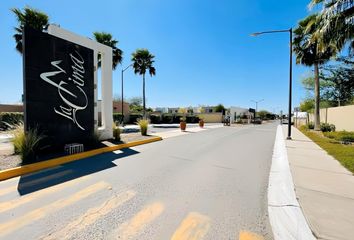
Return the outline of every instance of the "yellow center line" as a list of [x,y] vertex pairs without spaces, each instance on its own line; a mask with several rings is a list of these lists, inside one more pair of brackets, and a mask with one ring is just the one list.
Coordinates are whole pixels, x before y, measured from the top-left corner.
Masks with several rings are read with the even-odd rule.
[[206,235],[210,228],[210,218],[199,213],[193,212],[192,212],[188,214],[188,215],[182,222],[171,238],[171,240],[198,240],[202,239]]
[[261,236],[257,234],[251,232],[245,231],[241,231],[239,235],[239,240],[263,240],[265,239]]
[[127,222],[124,223],[119,227],[117,232],[116,232],[114,237],[117,239],[122,240],[130,239],[134,236],[135,236],[141,231],[150,223],[155,219],[162,213],[164,209],[164,205],[160,202],[156,202],[147,206],[139,212],[131,219]]
[[96,222],[98,219],[112,211],[114,209],[120,206],[135,196],[137,193],[131,190],[121,193],[117,196],[115,196],[106,201],[98,207],[91,208],[82,215],[58,231],[41,238],[41,239],[45,240],[66,239],[70,239],[73,235],[75,233],[79,232],[83,230],[88,226]]
[[105,188],[109,188],[109,184],[104,182],[99,182],[86,188],[66,198],[63,198],[37,209],[30,212],[10,221],[0,224],[0,237],[4,236],[37,220],[44,218],[48,214],[55,212],[79,201]]
[[63,189],[71,186],[89,178],[88,176],[85,176],[80,178],[66,182],[57,185],[32,193],[26,195],[9,201],[0,203],[0,213],[13,209],[27,203],[44,196],[50,194],[63,190]]

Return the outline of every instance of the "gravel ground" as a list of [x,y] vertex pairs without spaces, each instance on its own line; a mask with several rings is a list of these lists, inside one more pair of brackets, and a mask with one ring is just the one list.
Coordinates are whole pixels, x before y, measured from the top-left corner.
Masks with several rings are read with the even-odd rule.
[[19,155],[14,155],[14,151],[12,143],[8,142],[6,143],[0,143],[0,170],[2,170],[15,167],[20,165],[21,164],[21,160]]
[[146,136],[142,136],[140,132],[135,132],[137,133],[129,133],[121,134],[121,141],[125,143],[129,142],[142,140],[152,138],[156,136],[150,136],[152,135]]

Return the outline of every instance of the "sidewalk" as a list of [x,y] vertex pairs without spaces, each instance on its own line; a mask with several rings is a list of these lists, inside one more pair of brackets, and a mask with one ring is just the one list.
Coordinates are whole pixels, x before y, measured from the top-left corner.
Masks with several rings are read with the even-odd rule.
[[[350,240],[354,239],[354,176],[337,161],[304,135],[300,131],[293,127],[292,130],[292,136],[293,140],[286,142],[287,153],[295,187],[296,195],[312,231],[318,239],[339,240]],[[283,133],[286,135],[287,126],[283,126]]]

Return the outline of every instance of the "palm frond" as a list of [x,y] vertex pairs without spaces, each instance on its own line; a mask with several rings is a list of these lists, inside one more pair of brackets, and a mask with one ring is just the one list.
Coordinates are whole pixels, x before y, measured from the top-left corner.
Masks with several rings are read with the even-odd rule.
[[[116,46],[119,42],[118,40],[113,39],[113,38],[112,34],[105,32],[94,32],[93,34],[96,41],[112,48],[112,68],[115,69],[116,69],[117,65],[118,65],[122,62],[123,58],[123,51]],[[101,67],[101,57],[102,56],[98,55],[98,67]]]

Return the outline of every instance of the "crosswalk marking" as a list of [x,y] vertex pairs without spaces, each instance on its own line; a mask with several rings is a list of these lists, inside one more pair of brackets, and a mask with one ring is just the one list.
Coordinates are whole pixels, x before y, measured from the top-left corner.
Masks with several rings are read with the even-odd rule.
[[59,178],[69,174],[72,173],[72,170],[64,170],[66,171],[59,172],[55,174],[52,174],[48,176],[40,178],[30,181],[23,183],[22,182],[20,186],[17,184],[19,184],[18,182],[14,182],[11,186],[1,189],[1,186],[0,189],[0,196],[2,196],[8,194],[12,192],[18,191],[18,187],[20,187],[22,189],[33,186],[37,184],[38,184],[49,181],[50,180]]
[[69,187],[80,182],[87,179],[88,177],[89,176],[85,176],[80,178],[63,183],[42,190],[20,197],[16,198],[16,199],[5,202],[0,203],[0,213],[13,209],[22,205],[30,202],[40,197],[60,191],[67,187]]
[[25,188],[29,187],[46,182],[50,181],[48,180],[57,179],[63,177],[63,176],[71,174],[74,171],[70,169],[63,171],[53,174],[43,177],[26,182],[22,183],[20,186],[21,188]]
[[128,201],[136,195],[136,192],[132,191],[133,190],[128,190],[128,191],[121,193],[118,195],[113,197],[106,201],[98,207],[91,208],[82,215],[58,231],[41,238],[41,240],[69,239],[74,235],[72,234],[79,232],[83,230],[88,226],[96,222],[100,218],[123,204]]
[[188,214],[188,215],[182,222],[171,238],[171,240],[201,240],[206,235],[210,228],[210,218],[199,213],[193,212],[192,212]]
[[142,230],[150,223],[160,215],[164,210],[164,206],[161,202],[157,202],[147,206],[138,213],[130,220],[124,223],[119,227],[117,232],[114,232],[114,237],[115,239],[124,240],[129,239],[134,236],[135,236]]
[[66,198],[60,199],[52,203],[32,211],[20,217],[14,219],[10,221],[0,224],[0,237],[4,236],[37,220],[44,218],[48,214],[59,210],[65,207],[75,203],[103,189],[109,187],[109,184],[105,182],[99,182],[86,188]]
[[239,240],[263,240],[265,239],[261,236],[257,234],[251,232],[245,231],[241,231],[239,235]]

